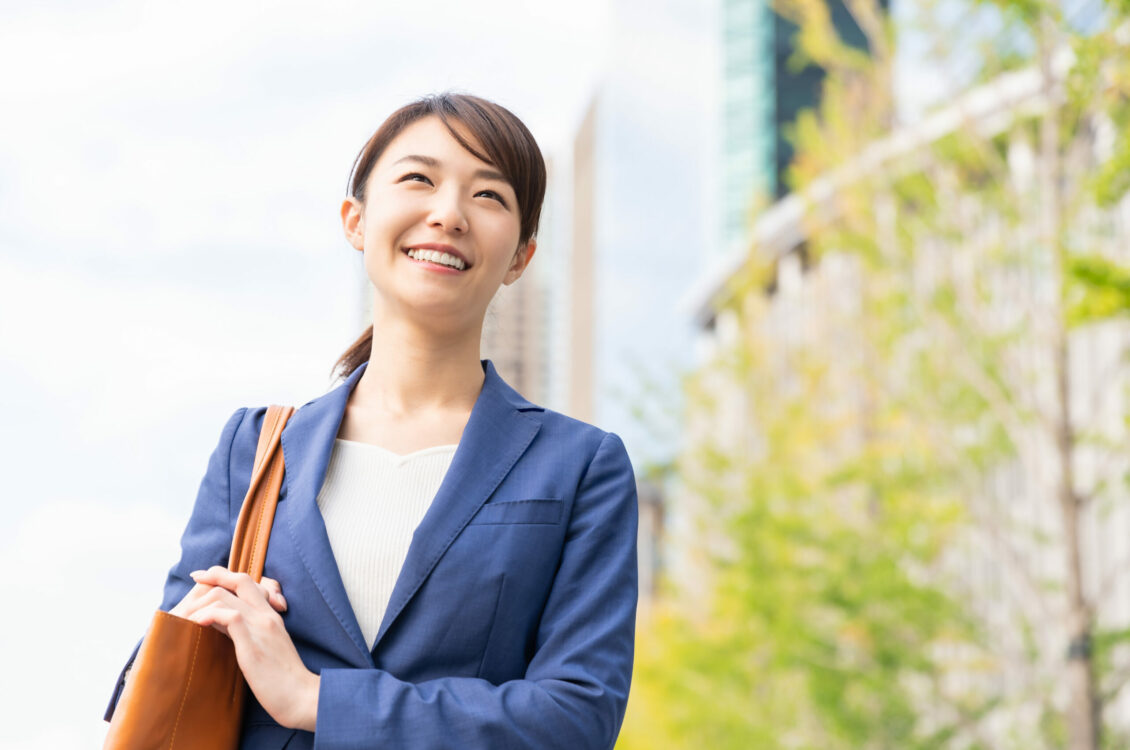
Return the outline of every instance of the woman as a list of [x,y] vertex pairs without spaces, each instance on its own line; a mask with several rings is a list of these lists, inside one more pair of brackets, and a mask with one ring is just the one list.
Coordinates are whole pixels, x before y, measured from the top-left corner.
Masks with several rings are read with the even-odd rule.
[[[618,437],[532,404],[506,385],[478,351],[485,311],[500,285],[516,282],[536,253],[535,233],[545,188],[545,165],[533,136],[510,111],[474,96],[445,94],[410,103],[390,116],[360,152],[341,213],[346,238],[361,253],[374,291],[373,327],[337,362],[345,382],[297,410],[281,435],[286,471],[261,583],[222,568],[246,489],[264,409],[240,409],[228,420],[210,462],[182,542],[182,558],[169,572],[162,609],[227,633],[253,696],[244,716],[243,748],[609,748],[622,721],[630,682],[636,597],[636,498],[632,468]],[[124,681],[120,680],[106,717],[112,713]]]

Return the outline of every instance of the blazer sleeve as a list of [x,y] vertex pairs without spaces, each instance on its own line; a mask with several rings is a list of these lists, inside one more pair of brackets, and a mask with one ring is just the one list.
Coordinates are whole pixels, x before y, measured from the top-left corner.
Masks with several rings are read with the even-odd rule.
[[537,634],[536,650],[523,679],[496,685],[482,679],[459,677],[443,678],[412,684],[379,669],[323,669],[321,677],[314,747],[318,750],[358,750],[371,747],[454,748],[524,748],[576,750],[613,747],[624,715],[632,669],[637,588],[636,542],[638,514],[634,474],[622,442],[615,434],[606,433],[591,459],[577,493],[558,570],[545,606]]
[[[232,533],[231,523],[230,470],[232,448],[237,433],[249,410],[241,407],[228,419],[221,433],[218,444],[210,456],[205,475],[201,482],[189,521],[181,539],[181,557],[168,574],[160,607],[161,611],[169,611],[187,594],[194,584],[188,574],[194,570],[205,569],[217,564],[226,565],[230,552]],[[124,687],[126,675],[131,667],[140,647],[140,640],[119,676],[104,716],[105,721],[110,721]]]

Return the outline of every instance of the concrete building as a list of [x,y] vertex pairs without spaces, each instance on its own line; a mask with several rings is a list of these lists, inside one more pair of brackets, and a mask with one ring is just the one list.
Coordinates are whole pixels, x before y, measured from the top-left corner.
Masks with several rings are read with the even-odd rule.
[[595,98],[586,111],[573,141],[572,160],[571,250],[569,260],[569,286],[568,381],[566,413],[584,421],[593,421],[595,417],[595,295],[596,273],[594,256],[597,164],[596,152],[597,102]]
[[583,421],[595,421],[594,358],[594,236],[596,99],[589,104],[574,136],[569,153],[547,158],[547,189],[539,228],[537,254],[524,276],[515,283],[501,288],[490,306],[484,326],[481,352],[495,363],[502,377],[529,399]]

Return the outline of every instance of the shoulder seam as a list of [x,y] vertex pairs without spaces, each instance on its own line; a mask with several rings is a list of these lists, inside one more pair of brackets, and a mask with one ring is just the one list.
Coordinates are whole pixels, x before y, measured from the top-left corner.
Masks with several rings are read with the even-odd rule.
[[595,450],[589,458],[583,473],[578,484],[578,488],[584,485],[588,478],[594,462],[597,456],[603,448],[608,438],[611,433],[607,432],[603,432],[600,440]]

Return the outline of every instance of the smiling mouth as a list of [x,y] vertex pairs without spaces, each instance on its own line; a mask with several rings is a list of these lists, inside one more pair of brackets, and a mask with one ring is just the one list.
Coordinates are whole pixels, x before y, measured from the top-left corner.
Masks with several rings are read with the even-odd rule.
[[412,248],[404,250],[405,254],[414,260],[422,262],[428,262],[451,268],[458,271],[466,270],[469,266],[463,259],[449,253],[441,251],[428,249],[419,249]]

